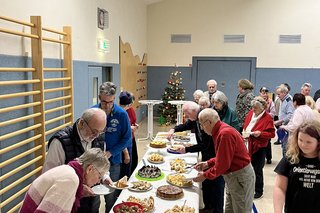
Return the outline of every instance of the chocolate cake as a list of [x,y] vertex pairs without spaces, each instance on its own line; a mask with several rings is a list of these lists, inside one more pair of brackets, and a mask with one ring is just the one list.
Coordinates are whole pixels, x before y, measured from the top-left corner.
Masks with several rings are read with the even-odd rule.
[[152,166],[146,165],[148,166],[143,166],[142,168],[138,170],[138,174],[140,177],[147,178],[156,178],[161,176],[161,171],[158,167],[154,166]]
[[158,188],[156,194],[159,198],[170,200],[174,200],[182,198],[184,194],[182,189],[178,187],[170,185],[164,185],[159,187]]

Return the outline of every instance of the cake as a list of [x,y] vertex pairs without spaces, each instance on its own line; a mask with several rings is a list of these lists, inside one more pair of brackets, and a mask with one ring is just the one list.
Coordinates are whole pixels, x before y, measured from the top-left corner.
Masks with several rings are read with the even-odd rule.
[[180,158],[176,158],[178,159],[175,159],[171,161],[170,162],[170,169],[175,171],[176,172],[181,173],[185,173],[186,171],[186,169],[187,165],[185,160]]
[[154,162],[159,163],[164,161],[164,160],[163,156],[157,153],[153,153],[148,156],[148,160],[151,162]]
[[129,196],[127,200],[129,202],[139,203],[139,204],[143,206],[143,212],[146,213],[152,212],[152,211],[154,208],[154,199],[151,195],[149,198],[143,198],[145,199],[135,197],[133,196]]
[[155,148],[166,148],[167,144],[165,141],[151,141],[150,143],[150,147]]
[[123,188],[128,187],[127,183],[128,184],[127,180],[128,178],[129,177],[125,176],[124,177],[118,180],[115,185],[117,188]]
[[175,205],[172,209],[168,209],[163,213],[194,213],[195,211],[195,209],[186,205],[181,206],[181,207],[177,205]]
[[142,168],[138,170],[138,175],[143,178],[156,178],[161,176],[161,171],[158,167],[154,166],[152,166],[146,165],[148,166],[143,166]]
[[168,175],[167,177],[167,181],[171,184],[175,185],[179,187],[191,187],[192,185],[192,180],[187,180],[185,176],[180,174],[171,174],[173,175]]
[[180,188],[175,186],[169,185],[165,185],[158,187],[156,194],[159,198],[170,200],[174,200],[179,199],[183,197],[183,190]]

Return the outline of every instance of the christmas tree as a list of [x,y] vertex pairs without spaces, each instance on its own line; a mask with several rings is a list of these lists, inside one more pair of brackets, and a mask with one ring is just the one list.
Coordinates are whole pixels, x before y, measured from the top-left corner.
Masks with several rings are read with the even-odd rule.
[[175,105],[171,105],[168,101],[177,100],[184,100],[185,98],[184,96],[185,90],[182,86],[182,82],[181,73],[180,71],[175,71],[171,73],[170,78],[168,81],[168,85],[165,89],[165,91],[163,95],[162,94],[162,99],[163,103],[159,105],[158,111],[160,115],[160,120],[159,118],[160,125],[169,125],[176,122],[177,112],[177,110]]

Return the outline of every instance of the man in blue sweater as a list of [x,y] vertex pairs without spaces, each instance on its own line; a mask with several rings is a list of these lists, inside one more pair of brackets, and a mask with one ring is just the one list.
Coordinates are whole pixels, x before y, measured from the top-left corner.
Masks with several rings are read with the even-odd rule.
[[[110,176],[113,181],[117,181],[120,177],[120,167],[122,158],[121,154],[124,149],[129,146],[132,140],[131,135],[131,128],[128,116],[125,110],[120,107],[114,103],[115,99],[116,90],[116,86],[111,82],[104,82],[99,89],[99,97],[100,103],[92,107],[95,108],[100,108],[106,112],[107,118],[107,122],[105,136],[105,148],[106,154],[111,164],[110,169]],[[105,208],[105,212],[109,212],[114,204],[121,191],[118,190],[110,194],[105,195],[105,200],[106,204]]]

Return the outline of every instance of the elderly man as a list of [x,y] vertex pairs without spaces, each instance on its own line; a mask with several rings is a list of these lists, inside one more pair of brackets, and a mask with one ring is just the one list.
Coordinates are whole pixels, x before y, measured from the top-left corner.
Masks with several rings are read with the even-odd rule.
[[222,174],[226,184],[226,198],[225,213],[251,213],[252,209],[255,183],[255,176],[253,168],[250,162],[250,157],[244,143],[242,136],[232,127],[220,121],[218,114],[215,110],[207,108],[203,110],[199,113],[199,122],[201,127],[207,134],[212,136],[214,143],[216,157],[210,159],[204,162],[198,163],[195,167],[199,172],[197,177],[193,179],[196,182],[201,182],[207,179],[214,179]]
[[[100,109],[87,109],[77,121],[72,126],[64,128],[56,133],[49,139],[48,148],[48,153],[45,160],[43,172],[55,167],[62,165],[67,164],[71,161],[80,156],[86,151],[91,148],[95,147],[99,148],[103,150],[104,145],[104,141],[102,137],[97,137],[104,133],[106,124],[106,115],[104,111]],[[90,212],[94,213],[99,212],[100,200],[98,196],[94,196],[94,194],[90,187],[83,185],[83,189],[85,197],[80,200],[80,207],[77,212]],[[105,177],[106,184],[112,180],[106,176]]]
[[301,87],[301,94],[303,94],[305,96],[310,96],[311,91],[312,87],[313,86],[309,83],[304,83]]
[[208,91],[206,91],[204,92],[204,96],[208,97],[211,102],[211,99],[212,95],[216,93],[217,89],[217,82],[214,80],[212,79],[208,81],[207,82]]
[[[184,104],[182,108],[185,115],[189,119],[183,124],[181,124],[175,127],[168,132],[168,139],[172,139],[171,138],[174,132],[179,132],[194,129],[197,142],[197,144],[189,147],[180,147],[177,151],[181,153],[192,152],[201,152],[202,157],[202,161],[206,161],[215,156],[215,153],[213,145],[212,137],[207,134],[200,128],[198,120],[198,115],[200,111],[200,106],[194,102],[189,101]],[[224,181],[221,175],[214,180],[205,180],[202,185],[203,195],[203,200],[205,207],[204,209],[200,210],[200,212],[212,212],[221,213],[223,212],[224,194]]]
[[[99,97],[100,103],[92,107],[102,109],[107,115],[107,123],[105,135],[106,154],[111,164],[110,169],[110,175],[111,179],[115,181],[119,179],[120,175],[122,159],[121,152],[127,147],[131,146],[132,141],[131,130],[130,122],[126,111],[119,106],[114,103],[115,99],[116,90],[116,86],[111,82],[104,82],[99,89]],[[105,212],[109,213],[112,207],[121,191],[117,190],[117,191],[107,195],[105,195],[105,199],[106,205]],[[124,157],[128,158],[129,156]]]
[[[282,125],[286,125],[290,120],[294,112],[294,108],[293,104],[292,97],[289,93],[288,87],[283,84],[279,85],[276,90],[277,95],[281,102],[281,104],[279,114],[279,120],[275,121],[274,124],[277,128]],[[282,144],[282,141],[277,142],[279,143],[273,143],[276,144]],[[286,140],[288,139],[283,139]]]

